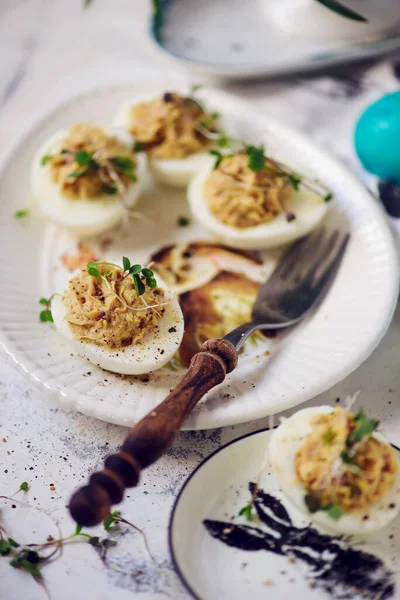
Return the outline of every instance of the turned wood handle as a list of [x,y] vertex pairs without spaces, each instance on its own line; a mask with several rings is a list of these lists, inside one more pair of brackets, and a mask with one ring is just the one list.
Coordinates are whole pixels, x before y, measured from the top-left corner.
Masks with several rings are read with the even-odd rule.
[[193,356],[188,371],[182,380],[162,402],[131,429],[118,453],[107,457],[102,471],[92,474],[88,484],[75,492],[70,501],[69,508],[71,515],[76,522],[83,526],[93,526],[105,519],[111,510],[111,506],[122,501],[125,489],[138,484],[141,469],[150,465],[163,455],[171,445],[185,419],[205,393],[223,381],[226,375],[237,366],[237,352],[230,342],[220,339],[211,339],[204,343],[199,352]]

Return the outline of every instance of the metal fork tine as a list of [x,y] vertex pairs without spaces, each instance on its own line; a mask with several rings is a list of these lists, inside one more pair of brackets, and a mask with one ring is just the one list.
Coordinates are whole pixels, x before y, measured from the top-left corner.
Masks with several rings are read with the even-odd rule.
[[316,295],[321,294],[323,289],[332,280],[332,276],[336,271],[340,264],[344,255],[346,248],[350,238],[350,234],[346,234],[338,246],[336,243],[336,249],[332,249],[328,261],[325,261],[325,264],[321,264],[319,268],[313,273],[309,279],[310,286],[315,290]]
[[289,250],[284,256],[275,270],[271,278],[272,279],[278,278],[283,280],[287,279],[294,268],[298,266],[303,256],[308,254],[308,249],[311,245],[317,247],[325,233],[325,229],[322,229],[317,232],[303,238],[293,244]]
[[319,271],[328,260],[336,255],[336,249],[337,243],[340,238],[340,232],[336,229],[331,233],[326,241],[319,247],[317,253],[316,251],[315,260],[310,260],[309,254],[307,257],[309,265],[304,275],[304,280],[311,281],[315,273]]

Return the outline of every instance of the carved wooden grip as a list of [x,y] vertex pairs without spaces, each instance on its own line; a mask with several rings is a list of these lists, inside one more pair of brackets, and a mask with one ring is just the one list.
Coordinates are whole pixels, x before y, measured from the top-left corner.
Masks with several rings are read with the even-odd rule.
[[172,443],[186,417],[205,393],[223,381],[226,375],[237,366],[237,352],[230,342],[220,339],[211,339],[204,343],[201,349],[192,359],[186,375],[174,390],[168,395],[166,399],[132,428],[118,453],[107,457],[103,470],[91,475],[89,484],[77,490],[70,500],[69,509],[74,521],[83,526],[93,526],[101,522],[110,512],[112,505],[121,502],[126,488],[136,486],[139,480],[141,470],[153,463],[166,452]]

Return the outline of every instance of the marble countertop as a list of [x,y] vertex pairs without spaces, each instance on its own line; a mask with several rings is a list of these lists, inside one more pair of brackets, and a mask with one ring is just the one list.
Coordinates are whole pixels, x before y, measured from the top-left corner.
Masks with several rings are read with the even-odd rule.
[[[166,72],[170,65],[153,49],[146,32],[149,3],[145,0],[96,0],[90,9],[83,11],[81,0],[2,0],[0,7],[0,40],[2,60],[0,66],[0,149],[2,157],[38,118],[63,99],[99,85],[133,80],[138,73],[148,70]],[[66,546],[60,559],[44,569],[48,595],[54,600],[68,600],[74,595],[88,600],[169,598],[177,600],[189,597],[173,569],[167,545],[168,520],[175,497],[186,477],[201,460],[223,444],[243,434],[268,426],[266,419],[248,424],[211,431],[182,433],[168,454],[144,473],[141,486],[129,492],[121,509],[126,518],[145,531],[155,564],[144,551],[142,537],[129,528],[118,534],[120,543],[110,551],[110,562],[126,573],[104,566],[96,552],[86,542]],[[23,481],[29,481],[29,492],[19,492],[15,499],[49,512],[50,516],[15,503],[20,526],[31,523],[33,514],[41,516],[38,531],[42,538],[54,530],[53,520],[58,521],[64,536],[75,530],[65,508],[71,491],[100,466],[104,457],[118,447],[126,433],[125,429],[94,420],[79,414],[61,410],[38,392],[10,365],[0,361],[0,495],[12,495]],[[397,87],[395,63],[387,61],[373,66],[342,69],[333,76],[308,79],[295,77],[285,82],[230,83],[224,86],[251,102],[253,106],[302,129],[348,164],[368,186],[374,181],[362,171],[353,153],[351,140],[355,119],[365,105],[383,93]],[[370,358],[347,379],[308,404],[343,402],[347,395],[361,389],[364,406],[381,419],[382,429],[390,441],[400,446],[400,374],[397,351],[400,339],[400,314],[398,310],[386,337]],[[46,592],[28,575],[11,568],[6,560],[0,559],[0,600],[34,600],[46,597]],[[397,226],[393,221],[393,231],[398,235]]]

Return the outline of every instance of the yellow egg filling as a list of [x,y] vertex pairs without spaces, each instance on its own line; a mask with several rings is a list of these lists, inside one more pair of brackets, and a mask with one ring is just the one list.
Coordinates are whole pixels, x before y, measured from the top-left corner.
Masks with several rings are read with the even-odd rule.
[[204,151],[210,144],[209,133],[217,133],[215,118],[204,110],[201,104],[190,97],[185,97],[178,94],[166,92],[162,98],[156,98],[149,102],[142,102],[132,107],[130,117],[130,131],[147,152],[152,159],[182,159],[194,153]]
[[270,221],[276,217],[283,209],[284,196],[288,186],[286,177],[277,174],[276,170],[266,161],[264,167],[255,171],[248,166],[249,158],[247,152],[239,152],[233,155],[223,158],[207,178],[204,185],[204,193],[210,210],[219,221],[233,227],[240,229],[257,226]]
[[145,336],[156,328],[165,311],[163,304],[165,300],[164,291],[158,287],[152,289],[143,283],[145,289],[143,295],[138,295],[132,277],[123,275],[123,270],[111,265],[95,263],[103,278],[90,276],[87,267],[83,268],[69,283],[69,287],[64,296],[64,303],[67,309],[66,319],[77,340],[89,342],[108,348],[121,348],[139,343]]
[[309,421],[312,429],[295,456],[295,471],[299,482],[311,496],[317,500],[321,508],[332,506],[338,507],[348,514],[366,510],[374,501],[385,496],[395,483],[398,471],[398,462],[394,449],[388,444],[371,435],[377,423],[366,419],[364,411],[360,411],[355,415],[338,406],[332,413],[317,415]]
[[51,179],[60,186],[62,194],[71,199],[95,199],[106,194],[110,196],[123,193],[129,184],[136,181],[135,171],[136,167],[136,162],[133,150],[121,142],[117,137],[109,135],[101,128],[86,124],[79,124],[71,127],[69,134],[61,143],[59,151],[54,154],[48,154],[42,157],[42,166],[49,164]]

